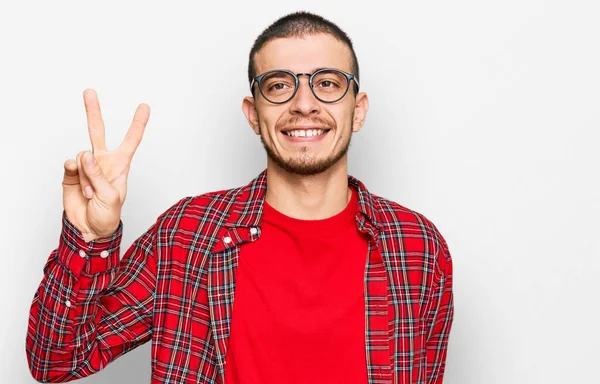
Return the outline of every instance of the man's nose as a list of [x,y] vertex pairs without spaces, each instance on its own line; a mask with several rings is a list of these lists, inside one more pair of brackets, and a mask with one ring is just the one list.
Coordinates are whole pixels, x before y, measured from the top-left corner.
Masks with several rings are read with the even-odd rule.
[[292,103],[290,107],[292,111],[298,114],[307,115],[315,114],[319,112],[320,108],[319,100],[316,98],[310,88],[309,82],[309,78],[306,76],[299,76],[299,82],[297,91],[295,96],[291,101]]

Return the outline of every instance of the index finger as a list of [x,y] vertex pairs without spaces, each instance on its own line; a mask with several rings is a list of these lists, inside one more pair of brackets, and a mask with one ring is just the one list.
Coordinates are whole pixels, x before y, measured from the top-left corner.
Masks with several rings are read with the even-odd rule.
[[147,104],[140,104],[137,108],[132,122],[124,140],[119,147],[119,149],[127,154],[131,158],[132,158],[141,141],[147,123],[149,119],[150,109]]
[[92,146],[94,152],[98,150],[102,151],[106,151],[105,136],[105,129],[96,92],[92,89],[86,89],[83,94],[88,126],[88,130]]

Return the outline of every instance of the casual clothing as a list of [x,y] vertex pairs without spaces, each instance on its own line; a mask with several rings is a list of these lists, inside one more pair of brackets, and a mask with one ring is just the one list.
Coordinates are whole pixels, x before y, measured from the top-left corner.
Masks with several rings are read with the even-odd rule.
[[225,368],[225,384],[301,384],[318,382],[332,384],[367,384],[365,339],[364,271],[368,249],[368,237],[357,230],[355,219],[358,202],[358,193],[352,189],[352,197],[344,210],[332,217],[320,220],[302,220],[289,217],[277,211],[264,200],[261,238],[241,248],[236,274],[236,286]]
[[[44,268],[44,276],[32,302],[26,344],[27,357],[32,375],[39,381],[62,382],[87,376],[103,368],[116,357],[152,339],[152,383],[223,383],[228,342],[231,330],[236,276],[241,250],[261,238],[264,201],[266,186],[266,170],[246,186],[183,198],[158,217],[155,223],[131,245],[120,261],[120,246],[123,222],[112,236],[86,243],[78,230],[63,213],[63,225],[58,248],[52,251]],[[446,242],[433,223],[421,214],[369,192],[361,182],[348,174],[349,187],[357,191],[358,203],[355,220],[358,231],[368,237],[368,250],[364,272],[365,348],[368,383],[441,383],[444,371],[448,339],[453,317],[452,262]],[[313,383],[320,383],[319,372],[315,372]]]

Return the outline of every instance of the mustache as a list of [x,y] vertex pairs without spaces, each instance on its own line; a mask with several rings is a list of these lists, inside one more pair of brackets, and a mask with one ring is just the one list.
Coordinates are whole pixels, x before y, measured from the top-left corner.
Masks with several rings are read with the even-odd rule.
[[318,116],[309,119],[293,116],[283,120],[279,121],[276,125],[276,130],[279,131],[287,127],[294,126],[311,126],[311,125],[324,127],[328,129],[336,128],[337,124],[332,120],[331,120]]

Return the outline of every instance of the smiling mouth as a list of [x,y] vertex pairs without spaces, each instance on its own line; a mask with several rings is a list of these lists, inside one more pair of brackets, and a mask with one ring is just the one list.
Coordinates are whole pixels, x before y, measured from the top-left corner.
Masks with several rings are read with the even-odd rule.
[[327,133],[330,129],[293,129],[295,130],[283,131],[282,133],[290,137],[310,137],[321,136]]

